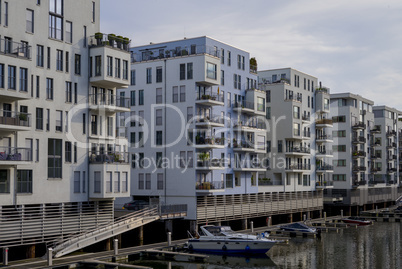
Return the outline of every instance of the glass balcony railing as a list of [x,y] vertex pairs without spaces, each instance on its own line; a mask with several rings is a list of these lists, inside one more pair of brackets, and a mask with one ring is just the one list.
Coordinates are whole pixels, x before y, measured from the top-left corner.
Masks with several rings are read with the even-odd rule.
[[93,164],[112,163],[129,163],[129,153],[127,152],[109,152],[105,153],[89,151],[89,163]]
[[215,181],[211,182],[197,182],[196,185],[196,190],[217,190],[224,189],[224,183],[220,181]]
[[130,98],[122,97],[122,96],[103,94],[100,93],[96,94],[91,94],[89,97],[89,105],[93,105],[114,106],[124,108],[130,108]]
[[5,161],[5,162],[10,161],[32,161],[32,150],[29,148],[24,148],[4,147],[0,147],[0,162]]
[[5,110],[0,110],[0,124],[25,127],[30,127],[31,125],[31,114],[27,113],[17,112]]
[[2,38],[0,40],[0,53],[7,55],[18,57],[18,58],[31,59],[31,46],[28,45],[24,43],[20,43],[14,42],[10,39],[6,39]]

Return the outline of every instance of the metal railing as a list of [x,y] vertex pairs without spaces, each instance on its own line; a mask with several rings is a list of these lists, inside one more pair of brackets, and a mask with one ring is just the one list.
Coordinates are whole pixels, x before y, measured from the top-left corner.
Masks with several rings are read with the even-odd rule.
[[198,92],[196,97],[196,101],[207,100],[222,102],[224,102],[224,97],[222,93],[219,93],[215,92],[211,89],[203,92]]
[[100,93],[96,94],[90,94],[89,99],[89,103],[92,105],[98,105],[113,106],[125,108],[129,108],[130,106],[130,98],[122,97],[123,96],[112,95],[105,93],[106,94]]
[[27,113],[17,112],[4,110],[0,110],[0,124],[17,126],[30,127],[31,125],[31,114]]
[[366,138],[363,136],[356,136],[358,137],[353,137],[352,142],[355,143],[364,143],[366,142]]
[[233,142],[233,147],[236,148],[247,148],[254,149],[255,147],[254,148],[254,143],[251,141],[243,141],[237,142],[235,139]]
[[331,139],[331,135],[323,134],[321,135],[317,135],[316,139],[319,140],[330,140]]
[[255,107],[254,102],[249,102],[244,100],[242,101],[236,101],[232,103],[232,107],[235,108],[244,108],[254,110]]
[[89,151],[89,163],[93,164],[112,163],[129,163],[129,153],[127,152],[113,152],[103,153]]
[[131,61],[134,62],[148,61],[153,60],[169,58],[174,57],[184,57],[189,55],[206,54],[215,57],[220,57],[220,51],[215,49],[214,47],[202,45],[193,45],[189,47],[166,49],[160,49],[162,48],[154,49],[146,49],[138,53],[133,53],[131,56]]
[[19,57],[17,58],[31,59],[31,53],[32,47],[28,45],[27,44],[14,42],[10,39],[8,39],[0,38],[0,53],[1,53],[12,56]]
[[329,93],[330,89],[326,87],[317,87],[316,90],[316,92],[320,92]]
[[333,186],[333,181],[331,180],[325,180],[327,181],[320,180],[322,181],[317,181],[316,184],[316,186],[326,187],[331,186]]
[[90,36],[88,42],[89,45],[95,47],[101,47],[105,46],[114,48],[122,50],[129,52],[130,44],[130,40],[127,38],[119,37],[112,34],[108,34],[100,33],[93,36]]
[[309,164],[293,164],[291,165],[287,165],[285,169],[286,170],[311,170],[311,165]]
[[333,155],[333,151],[331,150],[325,149],[327,150],[318,150],[317,153],[319,155]]
[[286,147],[286,152],[289,153],[304,153],[309,154],[311,153],[311,149],[306,147],[288,147],[287,149]]
[[197,168],[205,168],[212,167],[219,168],[224,167],[224,159],[210,158],[211,159],[203,160],[197,160]]
[[366,152],[362,151],[353,151],[352,154],[353,157],[366,157]]
[[333,120],[331,119],[317,119],[316,122],[316,124],[324,124],[331,125],[333,124]]
[[258,185],[261,186],[268,186],[283,185],[282,181],[280,180],[269,180],[259,179],[258,181]]
[[316,167],[316,170],[319,171],[329,170],[333,170],[333,166],[332,165],[324,164],[322,165],[320,165]]
[[364,122],[359,122],[361,121],[357,122],[351,126],[353,127],[351,128],[366,128],[366,124],[365,126]]
[[224,118],[222,116],[214,115],[212,117],[206,116],[200,116],[196,119],[196,123],[213,123],[224,124]]
[[32,149],[30,148],[25,148],[5,147],[0,147],[0,162],[3,161],[32,161]]
[[289,97],[288,95],[285,99],[285,101],[295,101],[302,102],[302,98],[301,96],[290,95]]
[[196,185],[196,190],[215,190],[224,189],[224,183],[220,181],[214,181],[210,182],[197,182]]
[[225,139],[221,138],[205,138],[201,137],[197,139],[196,140],[196,145],[224,145],[225,141]]

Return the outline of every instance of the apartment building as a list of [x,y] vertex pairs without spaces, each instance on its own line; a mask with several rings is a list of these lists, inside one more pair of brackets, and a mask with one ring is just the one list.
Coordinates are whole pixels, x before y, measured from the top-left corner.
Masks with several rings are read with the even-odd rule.
[[374,102],[361,96],[350,93],[338,93],[330,95],[330,113],[333,123],[333,138],[334,172],[333,176],[334,188],[326,191],[325,195],[328,199],[329,204],[340,206],[348,206],[351,211],[353,205],[365,209],[367,205],[374,207],[375,204],[395,201],[401,191],[397,187],[398,182],[397,161],[397,141],[398,123],[397,119],[400,112],[385,106],[373,107]]
[[312,191],[332,186],[332,155],[329,149],[331,142],[331,132],[332,122],[328,121],[329,105],[329,89],[320,86],[315,77],[290,68],[264,70],[258,72],[261,89],[266,92],[267,108],[266,117],[270,127],[267,131],[267,151],[270,158],[270,168],[266,173],[261,181],[267,188],[279,191]]
[[0,104],[1,108],[0,117],[0,246],[32,245],[30,257],[34,256],[34,244],[58,240],[69,234],[78,232],[110,222],[113,218],[113,200],[117,197],[129,196],[130,180],[130,169],[127,153],[128,139],[116,137],[116,113],[129,111],[129,103],[121,96],[116,97],[116,87],[128,86],[129,64],[130,58],[127,39],[114,41],[106,40],[106,35],[95,34],[100,30],[99,6],[101,1],[65,1],[61,0],[23,1],[0,1]]

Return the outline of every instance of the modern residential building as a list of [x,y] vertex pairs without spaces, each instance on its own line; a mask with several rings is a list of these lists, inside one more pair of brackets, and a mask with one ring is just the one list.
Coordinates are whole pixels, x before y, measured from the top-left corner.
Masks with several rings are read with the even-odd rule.
[[[131,86],[119,92],[131,98],[131,112],[121,116],[127,123],[131,145],[132,161],[131,193],[135,199],[142,199],[161,204],[188,204],[187,218],[194,224],[216,221],[243,220],[254,217],[318,210],[322,209],[322,195],[312,192],[314,185],[306,177],[306,186],[299,186],[300,193],[296,193],[294,188],[271,188],[265,185],[261,179],[265,177],[269,162],[266,157],[266,93],[258,89],[256,67],[250,65],[250,57],[248,52],[207,37],[198,37],[131,48],[132,57],[131,74]],[[289,206],[296,198],[306,202],[294,207]]]
[[333,123],[333,136],[334,172],[333,176],[334,188],[326,190],[324,195],[328,197],[328,202],[334,206],[346,206],[351,212],[353,205],[357,210],[372,208],[377,204],[382,203],[393,202],[401,195],[402,191],[397,188],[398,184],[397,158],[398,120],[399,111],[383,106],[373,107],[374,102],[361,96],[350,93],[340,93],[338,94],[331,94],[330,113]]
[[66,1],[60,0],[38,1],[11,1],[0,1],[1,18],[0,25],[0,166],[0,247],[24,245],[32,246],[29,251],[31,257],[35,255],[35,244],[59,240],[68,234],[90,229],[113,220],[113,205],[115,197],[129,197],[130,179],[130,169],[127,153],[128,139],[117,137],[115,131],[115,113],[129,111],[129,104],[123,96],[116,96],[116,87],[120,88],[128,85],[130,55],[128,51],[128,41],[117,38],[114,42],[106,40],[107,35],[95,35],[100,29],[99,6],[101,1]]

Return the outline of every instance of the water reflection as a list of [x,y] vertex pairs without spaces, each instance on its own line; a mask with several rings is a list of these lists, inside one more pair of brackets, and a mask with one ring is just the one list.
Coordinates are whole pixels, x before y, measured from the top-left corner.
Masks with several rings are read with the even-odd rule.
[[375,225],[355,228],[342,229],[337,232],[322,233],[322,237],[318,239],[302,238],[292,238],[288,245],[277,245],[268,252],[268,256],[260,257],[248,257],[234,256],[227,257],[215,255],[209,255],[209,259],[207,263],[202,263],[155,261],[138,261],[134,264],[148,266],[153,268],[198,269],[254,268],[268,269],[277,268],[304,268],[308,269],[313,268],[340,269],[357,269],[376,268],[387,269],[402,268],[402,223],[375,223]]

